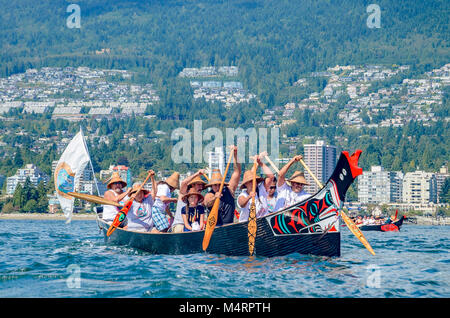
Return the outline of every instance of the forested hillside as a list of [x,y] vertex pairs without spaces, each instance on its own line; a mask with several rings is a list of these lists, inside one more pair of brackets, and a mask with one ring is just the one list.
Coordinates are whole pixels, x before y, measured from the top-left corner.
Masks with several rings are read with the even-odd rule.
[[[104,0],[64,1],[0,0],[2,10],[0,22],[0,75],[5,76],[15,72],[21,72],[30,67],[80,65],[92,67],[138,69],[142,71],[141,80],[150,80],[160,89],[175,90],[178,83],[174,80],[182,68],[210,65],[239,65],[241,81],[256,94],[268,107],[288,101],[286,89],[304,73],[324,69],[337,64],[392,63],[421,65],[427,68],[440,66],[449,61],[448,36],[449,2],[444,0],[416,1],[376,1],[380,8],[380,28],[368,28],[367,21],[370,14],[366,10],[371,1],[287,0],[207,0],[114,1]],[[65,11],[71,2],[80,5],[80,28],[68,28],[67,20],[71,13]],[[109,49],[109,53],[95,54],[102,49]]]

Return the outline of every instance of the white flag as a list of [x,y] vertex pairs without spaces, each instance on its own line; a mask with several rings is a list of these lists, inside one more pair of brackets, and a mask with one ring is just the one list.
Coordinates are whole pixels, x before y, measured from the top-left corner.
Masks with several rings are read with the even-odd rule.
[[59,160],[54,173],[54,177],[55,189],[62,209],[67,219],[67,222],[70,222],[72,217],[74,202],[74,198],[66,194],[68,192],[74,192],[75,188],[75,180],[79,178],[85,167],[90,160],[88,152],[86,148],[82,131],[80,131],[67,146]]

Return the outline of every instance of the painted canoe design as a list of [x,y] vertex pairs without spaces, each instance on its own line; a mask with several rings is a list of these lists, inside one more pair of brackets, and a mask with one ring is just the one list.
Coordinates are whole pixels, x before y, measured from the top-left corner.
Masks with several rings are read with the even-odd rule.
[[[362,173],[362,169],[357,166],[361,150],[357,150],[351,157],[347,151],[342,152],[332,175],[323,188],[309,198],[284,209],[257,219],[257,229],[254,250],[254,255],[269,257],[280,256],[295,253],[328,256],[340,256],[340,238],[339,211],[343,206],[346,192],[357,176]],[[108,244],[128,246],[155,254],[183,254],[204,253],[202,246],[204,231],[200,231],[177,233],[153,233],[132,231],[119,228],[110,236],[105,236],[110,225],[99,218],[97,221],[104,234],[105,239]],[[231,256],[249,256],[248,239],[248,222],[228,224],[215,228],[206,252]]]

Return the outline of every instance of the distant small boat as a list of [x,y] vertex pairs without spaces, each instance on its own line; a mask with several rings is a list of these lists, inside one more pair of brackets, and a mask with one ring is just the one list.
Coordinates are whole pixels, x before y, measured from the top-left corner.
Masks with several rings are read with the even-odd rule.
[[405,218],[405,216],[402,216],[401,218],[394,222],[393,223],[376,225],[364,225],[358,228],[362,231],[380,231],[384,232],[393,231],[399,231],[402,225]]

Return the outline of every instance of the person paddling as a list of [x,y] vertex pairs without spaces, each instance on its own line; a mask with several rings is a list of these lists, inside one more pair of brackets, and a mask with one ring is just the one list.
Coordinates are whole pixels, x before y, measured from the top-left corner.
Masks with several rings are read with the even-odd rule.
[[188,193],[184,195],[182,200],[186,205],[182,208],[181,213],[183,218],[184,224],[184,231],[196,231],[204,229],[204,217],[205,209],[201,204],[204,199],[203,195],[195,190],[195,188],[191,188]]
[[[123,190],[128,184],[123,180],[121,178],[118,172],[113,172],[111,177],[107,185],[108,190],[104,194],[104,198],[115,202],[123,204],[123,199],[131,192],[131,188],[124,192]],[[103,205],[103,214],[102,218],[108,222],[112,222],[119,211],[119,208],[114,206],[108,205]]]
[[[290,168],[295,162],[299,162],[303,157],[299,155],[292,158],[281,170],[280,168],[277,185],[278,198],[283,199],[284,201],[284,207],[287,207],[304,200],[310,197],[310,194],[303,190],[304,185],[310,184],[307,182],[303,172],[299,171],[295,171],[292,175],[290,179],[285,180],[285,176]],[[291,185],[289,186],[286,181],[289,181]]]
[[156,198],[152,208],[153,221],[157,230],[163,232],[167,231],[170,226],[169,218],[168,217],[169,211],[169,207],[170,203],[177,203],[177,198],[172,198],[172,193],[176,190],[174,189],[179,189],[179,172],[175,172],[164,181],[160,181],[157,185],[157,189]]
[[205,174],[205,169],[199,169],[196,173],[186,178],[181,182],[179,192],[174,221],[170,230],[175,233],[183,232],[184,228],[184,223],[183,218],[181,212],[182,208],[186,206],[186,204],[183,200],[183,198],[191,188],[200,193],[204,190],[207,183],[201,179],[201,175]]
[[211,190],[205,195],[204,204],[209,210],[208,213],[213,206],[216,198],[220,198],[220,202],[218,214],[217,227],[226,224],[233,223],[235,209],[236,205],[234,195],[239,183],[241,171],[241,165],[237,159],[237,146],[230,146],[230,150],[234,152],[233,159],[234,169],[228,184],[225,181],[222,193],[218,193],[223,177],[219,170],[215,169],[213,172],[210,180],[206,187],[211,187]]

